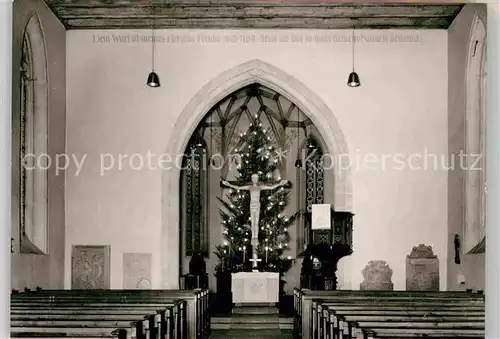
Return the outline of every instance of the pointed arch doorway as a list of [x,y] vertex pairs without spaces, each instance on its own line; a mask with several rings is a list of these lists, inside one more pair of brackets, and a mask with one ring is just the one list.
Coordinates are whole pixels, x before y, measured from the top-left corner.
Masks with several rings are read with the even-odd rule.
[[[172,134],[165,152],[173,158],[184,153],[192,136],[209,111],[229,95],[247,86],[254,84],[260,84],[282,95],[297,106],[311,121],[316,127],[325,144],[326,148],[331,155],[339,155],[332,159],[345,159],[344,155],[348,155],[348,147],[343,133],[332,111],[318,96],[298,80],[276,67],[260,60],[252,60],[224,72],[204,86],[191,100],[178,117],[174,125]],[[181,259],[180,242],[182,233],[180,229],[181,215],[180,211],[181,171],[180,166],[171,169],[162,173],[162,214],[161,237],[161,288],[179,288],[179,280],[181,272]],[[351,180],[351,174],[349,168],[340,164],[334,164],[335,168],[334,174],[335,188],[332,193],[332,200],[337,210],[342,211],[350,211],[352,203]]]

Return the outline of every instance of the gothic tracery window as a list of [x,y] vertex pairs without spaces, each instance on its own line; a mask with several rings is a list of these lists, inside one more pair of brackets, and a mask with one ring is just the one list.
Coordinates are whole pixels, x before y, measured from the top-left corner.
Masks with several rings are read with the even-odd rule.
[[48,254],[48,173],[47,169],[48,155],[48,87],[45,42],[38,15],[33,15],[28,21],[23,37],[21,49],[19,103],[19,133],[14,140],[19,140],[19,147],[17,151],[19,162],[19,198],[18,203],[19,219],[18,228],[20,252],[34,254]]
[[305,193],[306,212],[311,212],[312,204],[322,204],[324,200],[324,168],[322,163],[323,157],[323,153],[321,147],[316,143],[314,139],[310,139],[306,147],[308,148],[307,159],[305,164],[306,168]]
[[184,210],[183,214],[185,235],[185,247],[186,255],[191,256],[195,253],[201,253],[205,256],[208,256],[208,210],[207,206],[208,174],[207,165],[206,144],[197,141],[188,146],[188,151],[184,159],[182,175],[182,181],[183,201]]
[[310,239],[312,204],[324,204],[324,177],[323,154],[323,150],[317,141],[312,138],[308,138],[304,147],[304,153],[306,154],[304,166],[305,173],[302,177],[304,190],[302,199],[303,203],[302,208],[305,212],[305,217],[302,230],[303,236],[298,238],[299,242],[298,246],[301,253],[312,241],[328,243],[329,232],[315,232],[319,239]]

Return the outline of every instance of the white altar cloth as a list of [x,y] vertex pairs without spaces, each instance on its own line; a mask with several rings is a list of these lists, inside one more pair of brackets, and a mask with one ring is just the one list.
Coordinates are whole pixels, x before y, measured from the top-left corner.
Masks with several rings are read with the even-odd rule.
[[232,302],[241,304],[248,303],[275,303],[279,302],[279,281],[280,283],[279,273],[271,272],[240,272],[232,274]]

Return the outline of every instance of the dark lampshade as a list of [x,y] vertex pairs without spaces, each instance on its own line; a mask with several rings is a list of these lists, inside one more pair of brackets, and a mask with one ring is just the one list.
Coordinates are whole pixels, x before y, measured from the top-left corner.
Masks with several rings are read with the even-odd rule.
[[302,167],[302,163],[301,159],[297,159],[295,162],[295,167],[300,168]]
[[347,85],[350,87],[356,87],[360,86],[360,81],[359,77],[357,73],[353,71],[353,72],[349,74],[349,79],[348,77]]
[[160,83],[159,76],[153,71],[148,75],[147,84],[148,86],[153,87],[160,87]]

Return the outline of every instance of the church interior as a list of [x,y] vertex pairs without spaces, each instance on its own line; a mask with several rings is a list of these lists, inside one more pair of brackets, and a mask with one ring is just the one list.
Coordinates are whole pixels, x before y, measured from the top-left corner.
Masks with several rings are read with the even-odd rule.
[[[24,338],[60,325],[26,325],[28,308],[44,308],[43,303],[85,303],[85,298],[101,303],[131,300],[140,304],[141,296],[171,304],[162,314],[131,326],[135,338],[202,338],[217,329],[273,329],[215,319],[215,312],[231,314],[237,308],[244,308],[252,289],[264,290],[253,303],[278,303],[278,313],[290,313],[284,326],[306,338],[338,338],[338,326],[362,332],[365,338],[399,337],[401,329],[374,325],[374,319],[353,323],[339,316],[345,306],[335,306],[344,298],[387,298],[387,310],[392,302],[411,302],[419,292],[423,307],[442,308],[446,326],[429,329],[415,325],[421,320],[407,319],[416,337],[484,337],[485,241],[486,46],[487,8],[485,4],[459,3],[435,4],[401,3],[374,4],[291,1],[140,1],[18,0],[13,3],[12,102],[12,190],[11,239],[12,335]],[[264,191],[249,179],[258,172],[259,180],[282,186]],[[120,327],[107,337],[129,338]],[[258,234],[250,246],[250,231],[255,226]],[[66,337],[82,337],[77,330],[65,332]],[[241,291],[243,306],[233,302]],[[159,292],[166,290],[175,293],[167,297]],[[263,283],[251,274],[262,274]],[[247,187],[250,195],[235,187]],[[95,331],[87,337],[103,337]],[[100,298],[105,290],[110,300]]]

